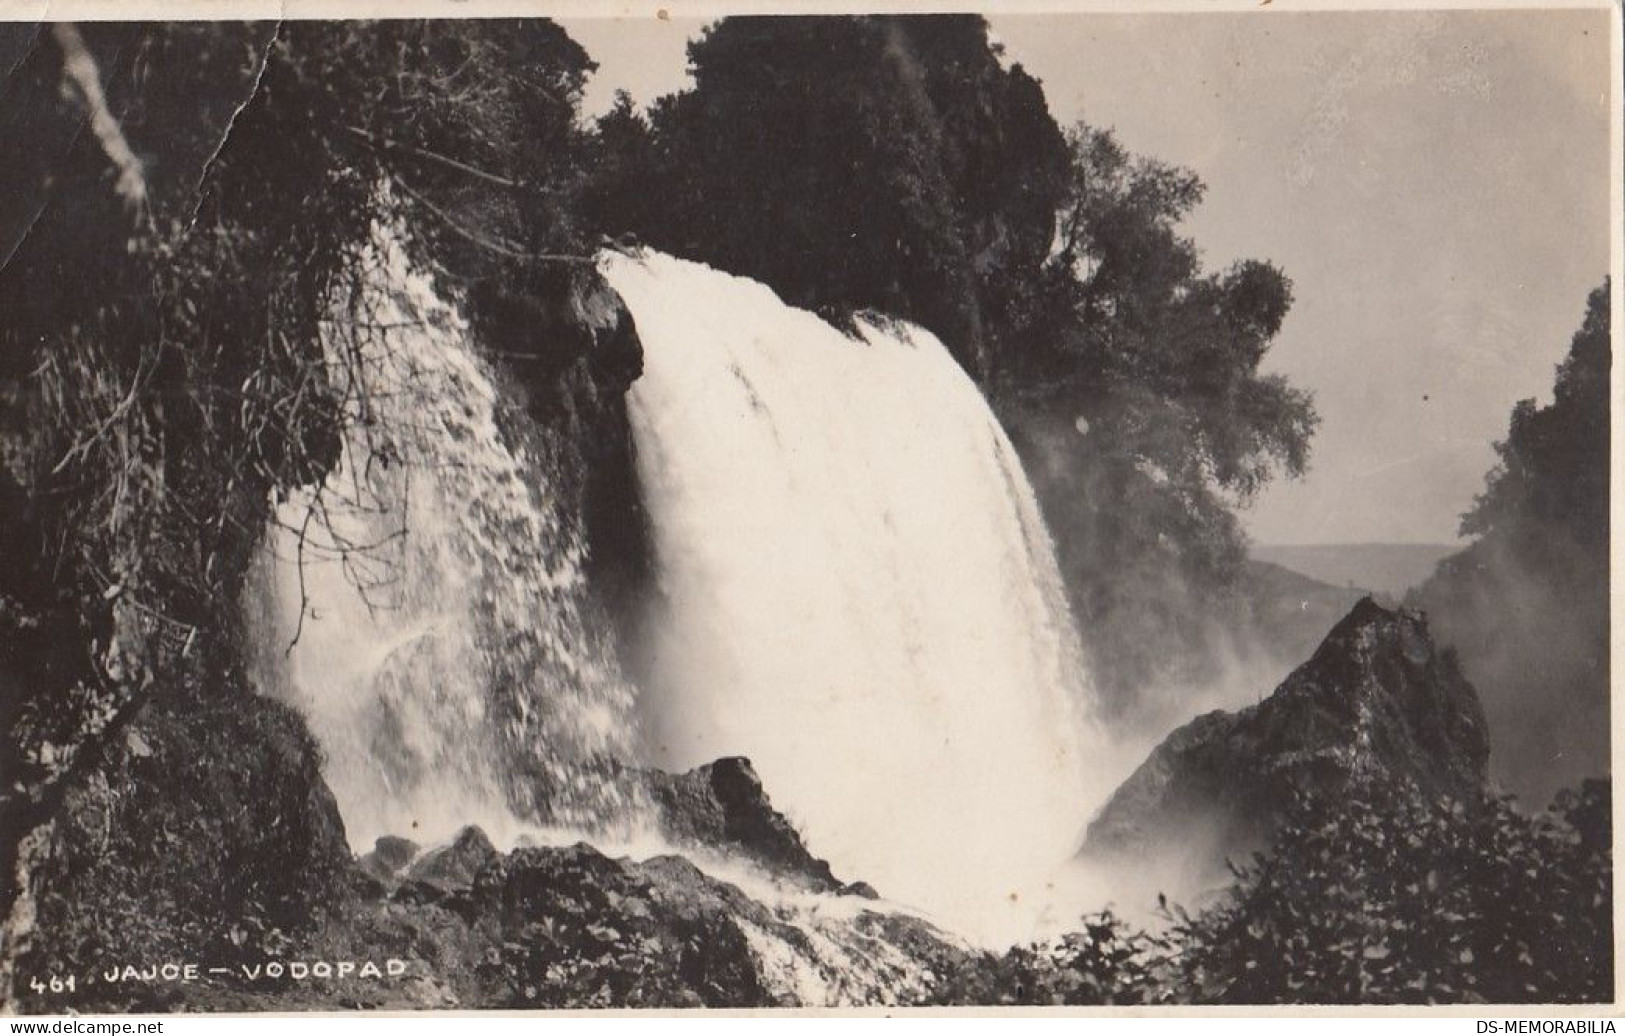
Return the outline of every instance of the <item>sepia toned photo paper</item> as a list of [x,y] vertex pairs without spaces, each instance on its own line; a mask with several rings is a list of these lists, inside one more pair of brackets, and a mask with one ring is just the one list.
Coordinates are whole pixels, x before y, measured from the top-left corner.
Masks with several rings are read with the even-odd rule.
[[1081,4],[141,3],[39,1],[0,9],[0,1014],[67,1015],[757,1011],[824,1014],[1318,1011],[1573,1019],[1554,1031],[1612,1032],[1617,1002],[1611,687],[1612,317],[1620,304],[1621,16],[1617,1],[1534,5]]

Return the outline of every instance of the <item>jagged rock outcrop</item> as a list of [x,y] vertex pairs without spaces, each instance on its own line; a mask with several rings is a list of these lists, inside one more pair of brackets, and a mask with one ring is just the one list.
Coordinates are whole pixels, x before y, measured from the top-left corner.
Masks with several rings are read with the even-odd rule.
[[366,877],[357,881],[356,888],[365,897],[389,896],[402,903],[437,903],[471,888],[481,870],[501,855],[480,827],[470,825],[462,829],[449,844],[424,850],[411,840],[395,836],[382,836],[376,840],[374,849],[357,859],[357,865]]
[[732,757],[706,764],[678,776],[650,770],[645,777],[665,835],[676,844],[709,847],[729,851],[775,875],[817,891],[835,891],[842,887],[826,862],[809,853],[793,826],[775,809],[748,759]]
[[364,872],[384,882],[395,881],[417,856],[421,848],[414,841],[398,836],[384,835],[376,840],[374,849],[358,858],[358,864]]
[[1106,863],[1131,861],[1135,869],[1182,875],[1199,883],[1222,874],[1224,858],[1240,859],[1266,846],[1277,822],[1297,794],[1332,796],[1352,778],[1414,783],[1425,793],[1471,802],[1484,791],[1489,744],[1480,702],[1451,652],[1436,647],[1420,612],[1387,609],[1366,597],[1329,633],[1311,659],[1295,671],[1262,703],[1235,713],[1216,711],[1199,717],[1170,734],[1114,794],[1089,827],[1081,856]]
[[483,831],[476,827],[471,826],[463,829],[451,844],[428,852],[413,862],[408,871],[408,879],[424,883],[435,889],[450,890],[471,886],[482,869],[498,857],[498,852]]
[[490,351],[506,362],[533,389],[559,379],[570,366],[584,360],[595,386],[607,393],[624,392],[642,371],[643,352],[630,311],[588,258],[560,257],[555,261],[537,264],[519,285],[496,279],[480,281],[470,294],[475,322]]

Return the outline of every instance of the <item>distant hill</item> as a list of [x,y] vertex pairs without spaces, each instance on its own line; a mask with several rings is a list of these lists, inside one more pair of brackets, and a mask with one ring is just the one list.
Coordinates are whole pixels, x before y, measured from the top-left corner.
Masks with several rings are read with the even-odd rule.
[[1241,587],[1250,607],[1252,619],[1251,638],[1281,665],[1280,675],[1306,660],[1332,627],[1367,593],[1364,589],[1328,584],[1274,563],[1253,559],[1248,562]]
[[1398,600],[1429,577],[1440,560],[1461,548],[1456,544],[1403,544],[1357,543],[1352,544],[1296,545],[1255,545],[1250,553],[1254,559],[1279,565],[1333,586],[1364,589]]

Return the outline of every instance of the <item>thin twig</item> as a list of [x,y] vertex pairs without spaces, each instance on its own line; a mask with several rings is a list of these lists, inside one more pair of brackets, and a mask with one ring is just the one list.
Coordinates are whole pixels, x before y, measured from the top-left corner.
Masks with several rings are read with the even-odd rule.
[[446,224],[448,228],[476,245],[509,257],[527,261],[579,264],[589,264],[595,262],[592,257],[570,255],[526,252],[509,243],[494,239],[464,226],[454,217],[440,208],[398,177],[393,181],[411,198],[421,204]]
[[399,151],[439,164],[493,184],[511,189],[517,189],[521,186],[518,182],[478,168],[458,160],[417,146],[396,141],[354,126],[345,126],[346,131],[382,152]]
[[304,552],[307,532],[314,513],[314,509],[307,509],[299,534],[296,552],[296,568],[300,598],[299,615],[293,635],[284,652],[284,657],[290,657],[302,636],[309,600],[306,587],[304,565]]

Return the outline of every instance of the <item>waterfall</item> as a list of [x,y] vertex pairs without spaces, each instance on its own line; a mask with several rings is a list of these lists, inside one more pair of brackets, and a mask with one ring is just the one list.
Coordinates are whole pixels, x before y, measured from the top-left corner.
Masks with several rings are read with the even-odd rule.
[[633,697],[584,615],[583,541],[553,493],[558,444],[533,434],[521,409],[497,390],[457,309],[438,297],[429,278],[411,268],[396,233],[379,227],[360,278],[361,290],[334,310],[325,341],[330,380],[344,396],[343,457],[327,480],[280,503],[253,595],[262,598],[257,673],[262,685],[301,708],[323,752],[325,776],[339,804],[352,845],[362,851],[385,833],[428,843],[445,840],[466,824],[478,824],[501,845],[542,823],[591,832],[628,819],[628,793],[601,773],[604,761],[628,760],[633,746]]
[[683,769],[729,755],[749,756],[777,805],[842,876],[869,882],[891,901],[983,942],[1029,936],[1040,924],[1095,801],[1089,689],[1048,536],[1014,450],[978,390],[934,337],[908,324],[865,318],[849,336],[755,283],[662,255],[604,253],[599,268],[634,316],[646,368],[628,396],[640,486],[653,536],[655,580],[619,654],[636,664],[638,692],[621,675],[584,579],[585,544],[561,474],[569,436],[535,426],[478,354],[466,321],[409,262],[396,234],[380,228],[353,297],[335,309],[328,336],[329,377],[345,399],[343,455],[328,479],[282,500],[252,595],[261,614],[258,681],[306,715],[355,849],[389,833],[430,845],[476,823],[500,845],[588,837],[608,852],[668,853],[622,763]]
[[854,337],[783,303],[763,285],[659,254],[605,254],[600,267],[633,313],[645,351],[645,370],[629,395],[639,474],[653,529],[659,583],[639,648],[649,749],[657,766],[681,768],[729,754],[750,756],[778,806],[839,872],[872,882],[882,893],[967,927],[985,927],[986,914],[1025,913],[1075,847],[1095,796],[1088,780],[1089,691],[1048,536],[1013,448],[977,389],[934,336],[902,323],[862,320]]

